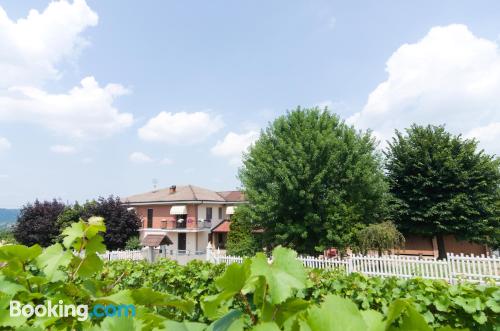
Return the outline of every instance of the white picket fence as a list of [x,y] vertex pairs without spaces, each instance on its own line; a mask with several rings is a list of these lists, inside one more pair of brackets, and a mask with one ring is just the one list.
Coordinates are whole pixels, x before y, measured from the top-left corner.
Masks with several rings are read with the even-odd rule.
[[[307,268],[328,269],[341,269],[348,273],[360,273],[371,276],[408,278],[417,277],[428,279],[441,279],[453,283],[464,281],[484,283],[491,280],[500,285],[500,258],[495,256],[487,256],[461,255],[448,254],[446,260],[438,260],[434,258],[413,256],[394,255],[378,256],[353,255],[345,258],[329,258],[306,256],[297,257]],[[143,250],[130,250],[128,251],[108,251],[100,255],[103,260],[144,260],[147,256]],[[227,264],[243,262],[243,257],[229,256],[217,250],[207,248],[206,255],[206,260],[215,263],[223,263]]]
[[[380,257],[376,256],[353,255],[345,258],[323,258],[307,256],[299,256],[298,259],[307,267],[321,269],[341,269],[348,273],[360,273],[371,276],[408,278],[417,277],[428,279],[441,279],[453,283],[464,281],[483,283],[489,281],[493,281],[497,284],[500,284],[500,258],[493,256],[472,256],[448,254],[447,260],[437,260],[434,258],[422,258],[414,256],[390,255]],[[207,260],[214,263],[242,263],[243,257],[230,256],[224,255],[217,251],[211,250],[207,252]]]
[[111,260],[141,260],[145,259],[145,255],[143,251],[139,250],[127,250],[123,251],[107,251],[103,254],[99,254],[102,259],[110,261]]

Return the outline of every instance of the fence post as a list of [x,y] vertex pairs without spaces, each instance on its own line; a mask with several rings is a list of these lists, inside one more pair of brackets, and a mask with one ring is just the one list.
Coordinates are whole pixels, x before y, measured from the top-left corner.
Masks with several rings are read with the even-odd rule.
[[213,254],[212,247],[210,242],[208,242],[206,249],[206,261],[210,262],[214,262],[212,261],[213,259]]
[[352,272],[353,274],[353,259],[352,259],[354,255],[353,256],[349,256],[347,259],[348,262],[347,267],[347,275],[351,274]]
[[154,247],[150,246],[146,247],[148,248],[147,255],[147,259],[150,263],[154,262]]
[[446,261],[447,263],[447,267],[449,282],[450,284],[454,284],[454,268],[453,257],[453,253],[447,253],[447,257]]

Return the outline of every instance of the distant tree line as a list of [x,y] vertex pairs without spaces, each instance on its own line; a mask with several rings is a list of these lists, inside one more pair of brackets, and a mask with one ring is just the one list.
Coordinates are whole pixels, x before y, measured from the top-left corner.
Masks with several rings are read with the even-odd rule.
[[[270,249],[278,245],[290,247],[304,254],[316,254],[330,247],[383,251],[403,245],[401,233],[437,237],[440,258],[445,256],[444,235],[451,234],[458,238],[496,247],[500,245],[500,160],[478,148],[478,141],[447,132],[443,126],[425,126],[413,125],[404,132],[395,131],[395,136],[383,151],[377,150],[377,142],[371,133],[357,130],[326,109],[303,109],[299,107],[276,119],[266,128],[244,157],[239,176],[249,203],[238,208],[231,225],[227,246],[230,253],[250,254],[264,247]],[[256,229],[264,230],[258,243],[254,234]]]
[[17,242],[26,245],[32,245],[37,244],[46,247],[60,240],[61,232],[72,223],[83,219],[85,220],[92,216],[100,216],[104,218],[106,227],[106,232],[104,235],[104,242],[108,250],[122,249],[126,247],[128,241],[137,236],[141,221],[135,211],[129,211],[125,205],[123,205],[118,197],[110,196],[106,198],[101,197],[96,200],[89,201],[82,205],[76,202],[74,205],[68,205],[58,200],[46,201],[37,201],[24,205],[21,209],[16,223],[13,229],[13,235]]

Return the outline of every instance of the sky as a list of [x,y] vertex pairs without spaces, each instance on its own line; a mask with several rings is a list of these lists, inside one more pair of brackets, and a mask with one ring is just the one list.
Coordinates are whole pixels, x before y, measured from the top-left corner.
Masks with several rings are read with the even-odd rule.
[[372,130],[383,148],[396,129],[402,130],[412,124],[444,124],[451,132],[478,139],[487,153],[500,155],[500,2],[496,1],[284,1],[124,1],[112,0],[36,1],[0,0],[0,207],[15,208],[33,200],[57,198],[67,202],[82,201],[111,194],[125,196],[175,184],[192,184],[216,190],[231,190],[240,186],[237,176],[242,154],[274,118],[296,107],[326,106],[357,129]]

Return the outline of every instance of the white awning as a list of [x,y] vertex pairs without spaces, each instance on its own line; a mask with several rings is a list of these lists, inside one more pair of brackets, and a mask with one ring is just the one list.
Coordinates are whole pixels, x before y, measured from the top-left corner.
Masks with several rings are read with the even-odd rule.
[[233,215],[235,212],[235,207],[233,206],[228,206],[226,209],[226,214],[229,215]]
[[187,209],[186,205],[178,205],[176,206],[172,206],[170,212],[171,215],[187,215]]

